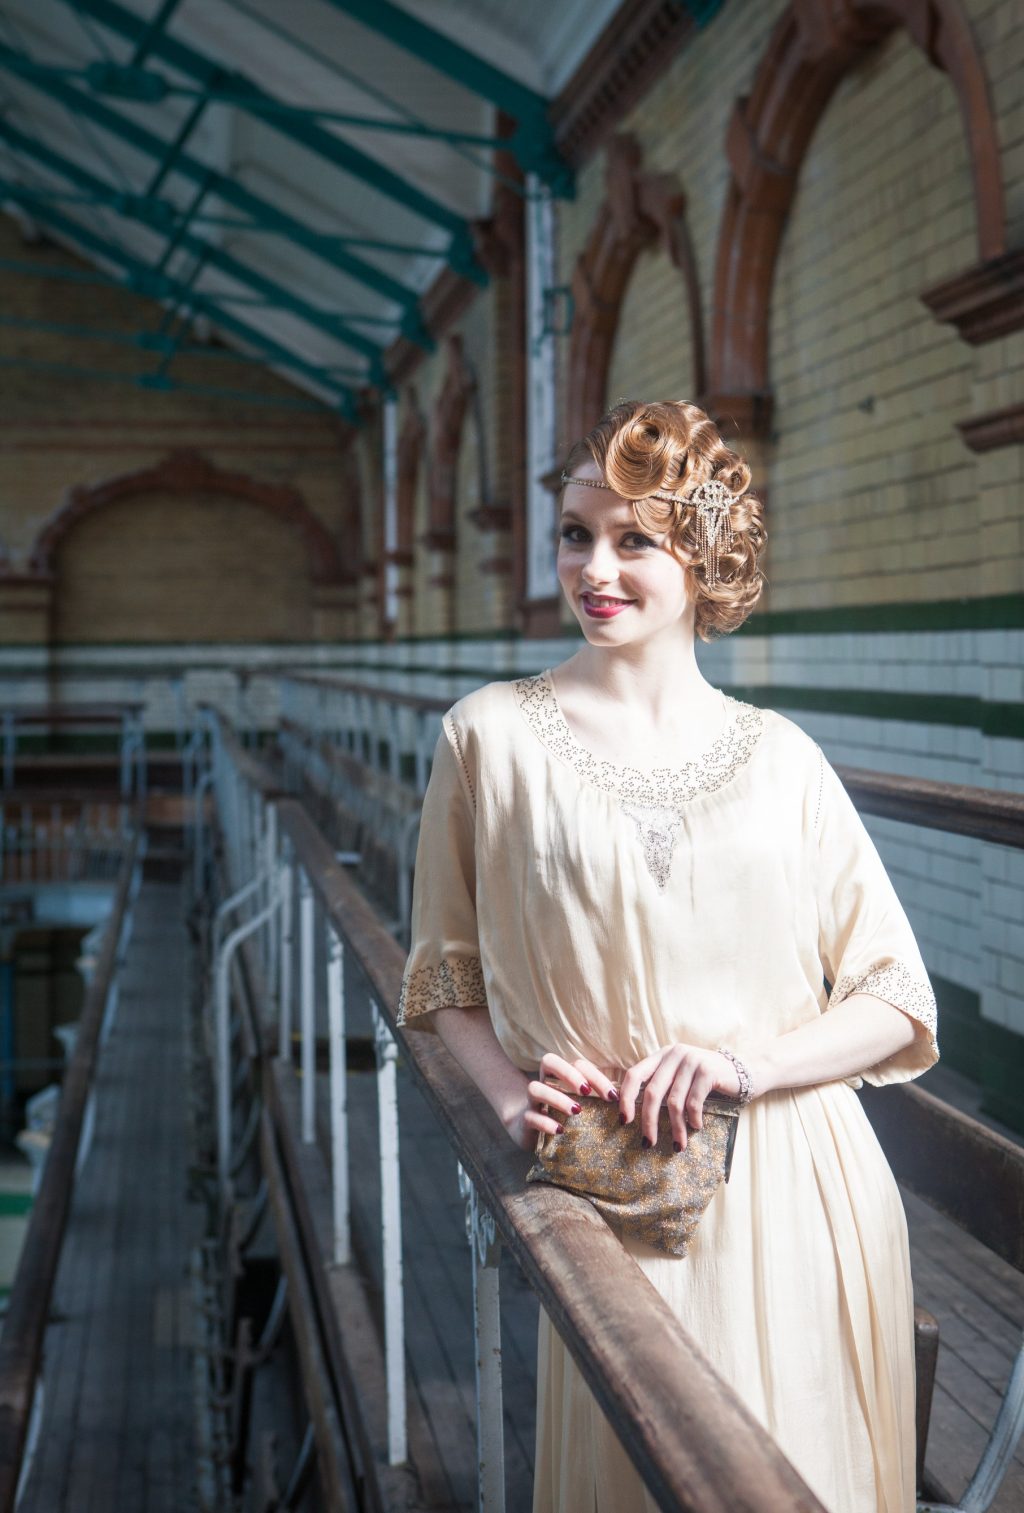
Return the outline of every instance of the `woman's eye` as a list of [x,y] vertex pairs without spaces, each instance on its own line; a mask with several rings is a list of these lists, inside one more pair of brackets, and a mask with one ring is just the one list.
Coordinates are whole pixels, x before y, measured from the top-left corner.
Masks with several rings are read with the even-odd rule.
[[[623,542],[631,549],[645,549],[654,547],[656,543],[646,536],[637,532],[630,532],[623,538]],[[582,539],[586,539],[587,534],[582,526],[566,526],[560,532],[561,538],[575,544]]]

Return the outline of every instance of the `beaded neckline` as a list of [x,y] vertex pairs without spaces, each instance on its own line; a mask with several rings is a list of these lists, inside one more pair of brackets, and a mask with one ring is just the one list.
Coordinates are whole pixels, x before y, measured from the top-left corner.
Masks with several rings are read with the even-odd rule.
[[763,726],[763,710],[725,695],[729,717],[726,728],[703,754],[676,768],[658,768],[649,772],[600,758],[583,746],[568,725],[557,699],[550,668],[537,674],[513,680],[511,684],[521,712],[544,746],[574,770],[585,782],[640,805],[676,807],[725,785],[752,754]]

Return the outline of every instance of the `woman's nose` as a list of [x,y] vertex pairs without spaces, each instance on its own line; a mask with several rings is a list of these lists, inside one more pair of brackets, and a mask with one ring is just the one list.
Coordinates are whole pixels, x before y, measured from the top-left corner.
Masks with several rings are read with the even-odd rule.
[[596,583],[605,583],[617,577],[618,571],[614,550],[611,544],[598,540],[592,543],[581,570],[581,575],[588,581]]

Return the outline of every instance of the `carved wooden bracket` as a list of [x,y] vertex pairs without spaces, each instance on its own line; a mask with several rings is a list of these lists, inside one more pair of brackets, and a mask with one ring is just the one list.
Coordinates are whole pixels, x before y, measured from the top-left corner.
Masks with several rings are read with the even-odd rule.
[[335,584],[353,581],[353,574],[342,567],[335,540],[325,525],[312,513],[299,490],[240,473],[224,471],[197,451],[185,450],[172,453],[151,468],[114,476],[92,485],[72,486],[58,509],[38,532],[30,554],[30,567],[35,573],[53,574],[57,552],[66,535],[88,515],[116,501],[154,492],[188,495],[211,493],[242,499],[283,519],[302,536],[306,549],[311,582],[322,584]]
[[774,28],[748,97],[737,101],[727,134],[726,148],[731,174],[718,241],[710,359],[709,405],[745,418],[745,435],[766,434],[771,418],[768,340],[770,301],[780,243],[810,139],[840,79],[872,46],[901,26],[931,62],[947,73],[958,98],[974,181],[979,256],[983,265],[1005,252],[1005,211],[997,135],[984,68],[960,0],[834,0],[826,7],[817,0],[792,0]]
[[484,502],[472,510],[466,512],[465,518],[475,525],[480,532],[509,530],[512,523],[511,506],[506,503]]
[[961,422],[957,426],[967,446],[974,452],[984,452],[1024,442],[1024,401],[1015,405]]
[[1024,327],[1024,250],[1016,250],[977,265],[923,293],[922,300],[939,321],[953,324],[962,338],[973,345],[981,344]]

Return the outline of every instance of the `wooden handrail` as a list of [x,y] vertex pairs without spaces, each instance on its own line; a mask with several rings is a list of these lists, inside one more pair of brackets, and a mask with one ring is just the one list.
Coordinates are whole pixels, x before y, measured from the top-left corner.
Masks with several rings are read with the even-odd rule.
[[81,1132],[97,1060],[100,1034],[110,987],[117,968],[117,953],[140,843],[137,831],[122,865],[113,908],[107,924],[94,975],[87,989],[74,1050],[63,1081],[56,1125],[16,1271],[0,1341],[0,1509],[5,1513],[13,1512],[52,1294],[71,1202]]
[[897,1179],[1018,1270],[1024,1272],[1024,1148],[922,1089],[910,1085],[897,1088],[863,1087],[860,1096]]
[[231,725],[223,712],[214,706],[200,705],[201,709],[215,721],[222,742],[233,764],[244,779],[266,802],[271,802],[286,793],[281,779],[277,778],[265,764],[251,754],[238,740]]
[[933,829],[972,836],[983,840],[1018,848],[1024,847],[1024,795],[972,786],[951,784],[839,765],[836,770],[859,811]]
[[697,1513],[823,1512],[821,1506],[773,1441],[704,1356],[663,1299],[588,1202],[551,1186],[525,1184],[529,1155],[514,1148],[477,1088],[437,1038],[396,1028],[395,1015],[406,954],[383,927],[375,911],[336,862],[330,848],[298,802],[285,799],[278,804],[278,826],[291,842],[294,860],[306,873],[326,916],[354,956],[381,1011],[400,1040],[409,1065],[456,1155],[474,1182],[482,1200],[648,1486],[663,1507]]

